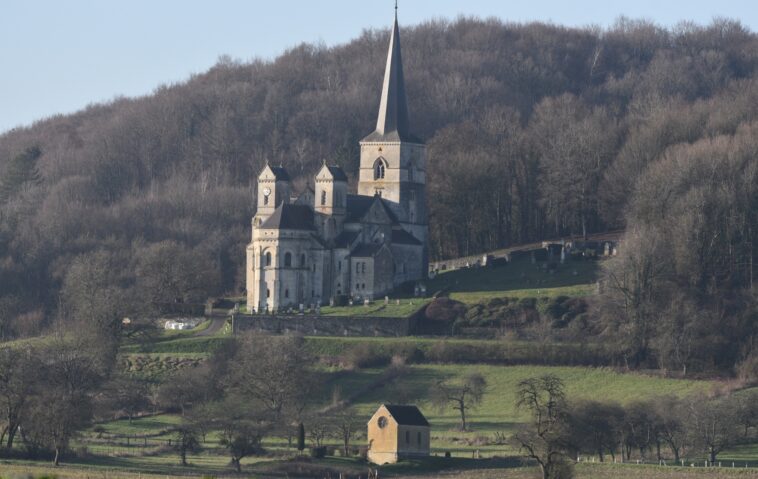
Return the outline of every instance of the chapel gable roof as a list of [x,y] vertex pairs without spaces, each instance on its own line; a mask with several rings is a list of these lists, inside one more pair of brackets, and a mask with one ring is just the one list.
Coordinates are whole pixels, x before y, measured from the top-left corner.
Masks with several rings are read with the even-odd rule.
[[334,243],[337,248],[350,248],[355,241],[359,235],[359,232],[353,231],[342,231],[335,239]]
[[347,213],[345,221],[349,223],[359,222],[371,208],[375,202],[379,202],[386,212],[393,224],[398,222],[397,217],[391,209],[381,197],[377,196],[351,195],[347,195],[347,202],[346,207]]
[[413,245],[422,245],[422,242],[416,238],[409,232],[403,229],[392,229],[392,244]]
[[410,405],[389,405],[385,404],[384,406],[395,421],[400,425],[423,426],[429,427],[430,425],[422,413],[416,406]]
[[313,212],[307,205],[297,205],[282,203],[277,207],[272,215],[265,220],[261,226],[262,229],[278,229],[301,230],[314,230],[314,219]]
[[356,246],[351,252],[351,257],[362,258],[372,258],[381,250],[384,245],[383,243],[375,244],[377,243],[363,243]]

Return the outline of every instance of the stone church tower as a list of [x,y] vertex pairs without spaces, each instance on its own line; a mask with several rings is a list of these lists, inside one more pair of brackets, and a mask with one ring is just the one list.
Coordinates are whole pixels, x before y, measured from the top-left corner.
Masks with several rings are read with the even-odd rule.
[[349,299],[360,302],[384,296],[400,286],[426,279],[428,271],[428,228],[425,189],[426,148],[423,142],[413,135],[410,125],[403,73],[398,22],[395,14],[375,131],[360,141],[361,152],[358,195],[348,193],[348,178],[340,167],[324,163],[313,179],[313,188],[308,187],[296,197],[291,195],[289,174],[282,166],[265,165],[258,176],[257,211],[252,220],[252,236],[246,250],[247,308],[256,312],[290,310],[332,302],[345,304]]
[[[376,127],[375,131],[359,142],[361,152],[358,194],[366,196],[378,195],[388,202],[404,228],[426,245],[428,237],[428,226],[425,191],[426,147],[422,140],[413,135],[410,124],[403,71],[398,21],[396,13],[391,36]],[[425,250],[424,265],[428,265],[428,252]]]

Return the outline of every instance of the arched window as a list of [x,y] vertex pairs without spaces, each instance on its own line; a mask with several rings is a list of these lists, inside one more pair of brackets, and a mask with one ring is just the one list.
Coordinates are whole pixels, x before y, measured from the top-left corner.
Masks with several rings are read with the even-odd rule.
[[322,190],[321,195],[321,206],[326,205],[327,192],[324,190]]
[[270,289],[267,289],[266,293],[266,297],[269,298],[270,298]]
[[271,266],[272,261],[272,257],[270,252],[266,252],[265,257],[265,266]]
[[301,254],[300,261],[300,266],[304,268],[307,266],[306,263],[306,258],[305,254]]
[[286,252],[288,253],[285,253],[284,262],[284,266],[287,267],[291,267],[292,265],[292,255],[290,252]]
[[380,158],[376,160],[374,167],[374,179],[376,180],[385,178],[385,174],[386,166],[385,162],[383,158]]
[[264,195],[263,199],[264,201],[263,200],[264,205],[268,205],[269,203],[269,197],[268,195]]

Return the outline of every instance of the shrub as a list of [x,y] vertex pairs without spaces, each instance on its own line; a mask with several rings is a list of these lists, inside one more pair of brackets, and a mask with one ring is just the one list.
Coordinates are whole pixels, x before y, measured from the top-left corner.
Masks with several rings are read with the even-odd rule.
[[356,369],[378,367],[384,367],[391,363],[391,356],[374,345],[364,346],[360,345],[351,348],[343,354],[341,361],[346,367]]
[[319,446],[315,447],[310,448],[310,454],[312,458],[320,459],[325,457],[327,454],[327,447],[325,446]]

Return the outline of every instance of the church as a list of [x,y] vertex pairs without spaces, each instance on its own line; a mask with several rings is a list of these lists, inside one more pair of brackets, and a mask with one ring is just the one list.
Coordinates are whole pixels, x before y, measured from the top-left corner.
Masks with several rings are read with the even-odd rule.
[[360,164],[357,194],[348,194],[348,177],[342,169],[324,162],[314,179],[313,187],[296,196],[291,194],[290,178],[285,168],[267,164],[259,174],[257,188],[257,211],[252,220],[252,240],[246,248],[246,281],[248,310],[259,312],[297,308],[301,305],[322,305],[346,300],[363,301],[383,297],[401,284],[425,279],[428,271],[428,229],[425,180],[426,148],[422,140],[413,135],[409,118],[402,63],[398,22],[395,14],[375,131],[360,141]]

